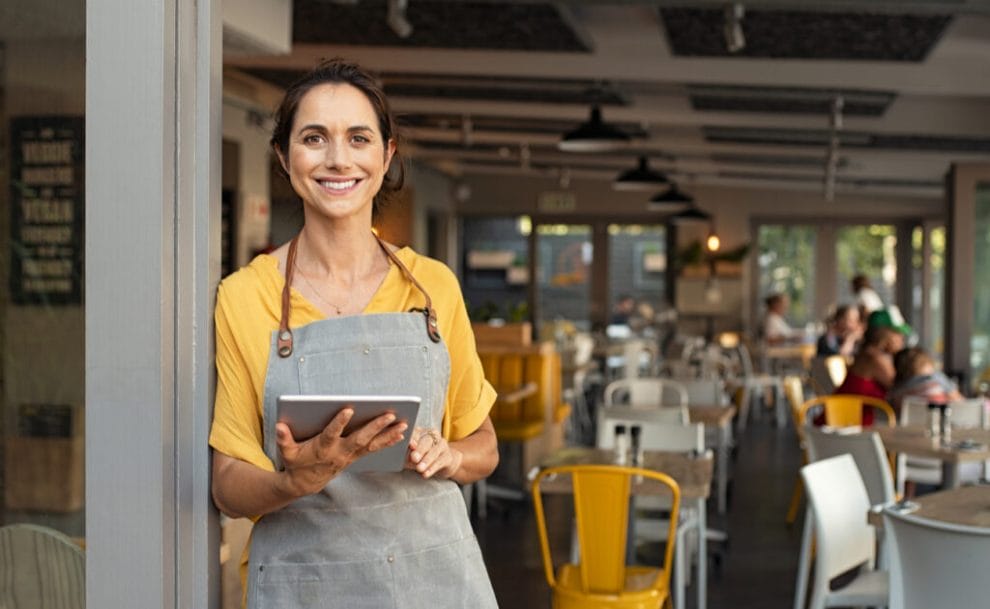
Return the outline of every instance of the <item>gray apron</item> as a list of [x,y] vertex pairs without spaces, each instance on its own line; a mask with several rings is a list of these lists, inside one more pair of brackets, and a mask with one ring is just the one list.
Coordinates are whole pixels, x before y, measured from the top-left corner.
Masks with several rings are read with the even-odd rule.
[[[416,473],[351,473],[344,471],[318,493],[298,499],[282,509],[262,517],[254,526],[250,550],[247,603],[249,609],[341,608],[404,609],[498,607],[459,487],[450,480],[424,480]],[[276,399],[283,394],[394,394],[421,396],[422,404],[415,426],[440,430],[450,370],[449,354],[440,339],[430,298],[404,265],[382,244],[390,260],[426,297],[425,308],[408,312],[362,315],[325,319],[289,331],[289,296],[297,239],[289,247],[280,329],[273,333],[264,393],[263,420],[265,454],[281,469],[274,431]]]

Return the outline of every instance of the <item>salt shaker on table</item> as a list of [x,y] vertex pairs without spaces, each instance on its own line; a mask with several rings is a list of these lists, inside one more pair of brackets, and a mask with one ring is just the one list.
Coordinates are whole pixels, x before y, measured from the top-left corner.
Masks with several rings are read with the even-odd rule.
[[615,430],[614,451],[614,463],[618,465],[626,465],[627,461],[627,457],[629,450],[629,439],[626,434],[626,425],[616,425],[614,429]]

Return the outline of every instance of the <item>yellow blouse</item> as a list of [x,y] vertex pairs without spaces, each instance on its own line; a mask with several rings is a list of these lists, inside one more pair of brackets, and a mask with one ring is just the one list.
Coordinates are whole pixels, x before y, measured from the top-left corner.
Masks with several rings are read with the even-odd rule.
[[[219,286],[215,311],[217,386],[210,444],[215,450],[270,471],[274,470],[273,462],[263,453],[262,421],[264,386],[268,362],[271,333],[278,328],[284,276],[279,272],[277,258],[261,254],[247,266],[226,278]],[[476,431],[488,414],[496,398],[496,392],[485,379],[458,281],[447,266],[404,247],[395,253],[429,294],[437,313],[440,332],[450,357],[451,373],[446,399],[442,433],[449,440],[461,439]],[[425,306],[425,297],[392,265],[383,282],[365,309],[364,313],[398,312]],[[298,327],[324,318],[321,311],[294,289],[291,293],[290,327]]]

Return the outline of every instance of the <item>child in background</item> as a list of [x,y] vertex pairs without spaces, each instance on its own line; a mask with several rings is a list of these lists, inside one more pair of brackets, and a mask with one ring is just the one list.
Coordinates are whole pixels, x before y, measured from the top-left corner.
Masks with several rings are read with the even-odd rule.
[[913,347],[900,350],[894,357],[894,365],[896,373],[895,382],[886,398],[898,411],[904,396],[917,396],[925,398],[928,402],[945,403],[963,398],[955,384],[941,372],[936,370],[933,358],[923,348]]

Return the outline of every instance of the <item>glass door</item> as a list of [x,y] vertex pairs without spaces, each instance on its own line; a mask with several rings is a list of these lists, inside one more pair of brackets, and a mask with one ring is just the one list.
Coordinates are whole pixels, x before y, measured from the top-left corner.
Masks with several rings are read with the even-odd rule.
[[538,319],[541,329],[551,327],[556,323],[572,325],[576,330],[591,331],[591,272],[593,256],[592,227],[587,224],[541,224],[536,227],[537,273],[536,279]]

